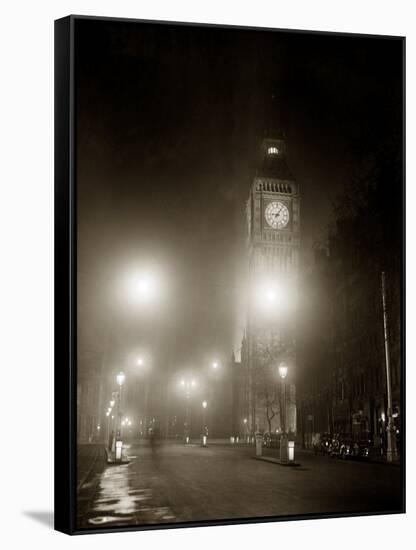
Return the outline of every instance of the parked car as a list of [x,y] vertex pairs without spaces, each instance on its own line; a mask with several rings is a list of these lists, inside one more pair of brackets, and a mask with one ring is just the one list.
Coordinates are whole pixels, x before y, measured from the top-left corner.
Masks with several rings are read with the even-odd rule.
[[330,448],[330,455],[333,457],[337,457],[343,459],[368,459],[370,454],[371,441],[367,440],[353,440],[350,435],[345,435],[337,434],[332,440]]
[[321,433],[319,448],[318,452],[322,453],[323,454],[329,454],[330,452],[332,438],[331,434],[327,433],[323,433],[322,435]]
[[329,433],[324,432],[322,433],[316,433],[312,434],[312,447],[315,454],[319,454],[320,453],[325,454],[329,453],[332,437]]
[[329,445],[329,450],[328,454],[332,457],[338,457],[340,456],[341,446],[343,442],[347,440],[349,436],[345,434],[334,434],[331,439]]
[[356,454],[356,458],[365,459],[369,459],[371,451],[372,445],[372,443],[370,439],[366,439],[364,440],[360,440],[356,441],[356,448],[357,452]]

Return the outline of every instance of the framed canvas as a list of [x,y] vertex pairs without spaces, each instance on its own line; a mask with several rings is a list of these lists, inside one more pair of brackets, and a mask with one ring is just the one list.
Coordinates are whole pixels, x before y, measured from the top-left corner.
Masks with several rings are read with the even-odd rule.
[[55,442],[55,529],[71,534],[397,513],[405,512],[404,287],[404,37],[391,37],[71,16],[55,21]]

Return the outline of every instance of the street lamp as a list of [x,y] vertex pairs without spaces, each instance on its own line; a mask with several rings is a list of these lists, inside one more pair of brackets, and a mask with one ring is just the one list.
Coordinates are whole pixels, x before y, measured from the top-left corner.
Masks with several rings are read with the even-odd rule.
[[257,288],[257,295],[256,300],[258,304],[261,308],[268,308],[274,306],[278,303],[280,305],[282,294],[281,290],[275,281],[263,281]]
[[281,463],[288,463],[288,437],[286,431],[286,393],[285,380],[287,376],[288,372],[288,366],[283,362],[278,366],[279,375],[282,381],[282,402],[281,413],[282,411],[281,426],[282,432],[280,440],[280,459]]
[[[116,439],[121,440],[121,420],[122,412],[121,408],[122,402],[122,387],[125,381],[125,376],[123,372],[121,372],[116,376],[116,380],[119,387],[118,398],[118,422]],[[121,462],[121,453],[120,451],[120,456],[116,457],[116,459],[119,458]],[[121,450],[121,445],[118,445],[118,448]],[[117,451],[117,442],[116,444],[116,453]]]
[[217,361],[215,361],[212,363],[212,367],[215,371],[219,366],[219,365]]
[[117,383],[120,387],[124,384],[125,378],[125,376],[123,372],[121,372],[116,376]]
[[398,459],[397,449],[396,432],[393,416],[392,395],[390,365],[389,331],[386,300],[386,289],[385,272],[381,272],[382,301],[384,337],[385,357],[386,377],[387,401],[387,417],[388,421],[387,426],[387,462],[391,462]]
[[159,285],[157,283],[154,275],[144,273],[138,274],[136,273],[131,276],[129,285],[130,289],[130,293],[133,299],[142,304],[148,303],[153,301],[156,297]]
[[190,429],[189,407],[190,393],[192,388],[196,386],[196,381],[193,379],[190,380],[186,379],[181,379],[180,385],[185,389],[186,405],[186,414],[184,426],[184,433],[185,443],[189,443]]
[[286,377],[288,372],[288,368],[286,364],[285,363],[281,363],[278,368],[280,377],[284,380]]
[[208,431],[206,423],[206,411],[208,403],[205,399],[202,403],[202,426],[201,443],[203,447],[206,447],[207,443],[207,439]]
[[144,412],[144,416],[145,432],[147,433],[149,423],[148,419],[149,415],[149,397],[151,378],[151,358],[148,353],[142,350],[140,354],[134,358],[134,363],[137,368],[137,372],[139,372],[142,377],[143,397],[144,403],[143,408]]
[[111,450],[111,445],[112,443],[111,438],[110,425],[112,416],[111,418],[111,416],[112,408],[108,408],[107,413],[106,411],[107,423],[107,433],[108,449]]
[[247,444],[248,442],[249,444],[250,440],[248,432],[248,419],[246,418],[243,419],[244,429],[244,438],[246,441]]

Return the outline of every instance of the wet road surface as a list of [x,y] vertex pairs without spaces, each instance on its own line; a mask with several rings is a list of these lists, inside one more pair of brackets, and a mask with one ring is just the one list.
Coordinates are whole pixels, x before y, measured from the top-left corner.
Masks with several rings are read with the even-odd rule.
[[105,527],[211,520],[233,519],[315,513],[346,513],[391,511],[400,509],[400,467],[345,461],[299,452],[296,456],[302,465],[297,468],[291,468],[252,459],[253,447],[213,444],[204,449],[197,444],[186,446],[179,442],[159,443],[152,447],[146,441],[132,446],[127,450],[131,460],[129,464],[107,466],[84,484],[79,493],[80,503],[78,521],[78,528]]

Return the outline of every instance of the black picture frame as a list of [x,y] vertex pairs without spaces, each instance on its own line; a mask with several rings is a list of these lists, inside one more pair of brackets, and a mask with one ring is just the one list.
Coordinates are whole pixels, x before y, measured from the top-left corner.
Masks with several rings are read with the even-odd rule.
[[[167,523],[113,527],[97,527],[78,529],[76,525],[77,493],[77,437],[76,433],[77,371],[77,284],[77,196],[76,173],[77,132],[75,78],[74,32],[77,21],[116,21],[157,25],[173,25],[194,26],[203,28],[244,29],[249,32],[251,27],[241,27],[125,19],[72,15],[55,21],[55,111],[55,285],[55,502],[55,529],[71,535],[109,532],[134,531],[248,523],[254,523],[400,513],[405,513],[405,482],[406,462],[405,437],[401,437],[401,509],[362,513],[322,513],[300,514],[278,517],[264,517]],[[402,243],[401,319],[402,323],[401,348],[402,369],[401,380],[402,411],[405,411],[405,210],[405,149],[402,154],[403,166]],[[289,32],[295,34],[328,34],[336,36],[346,36],[342,33],[320,33],[316,31],[304,31],[277,29],[260,29],[271,32]],[[405,75],[405,37],[384,37],[384,39],[400,40],[402,44],[403,75]],[[405,147],[405,87],[403,79],[403,143]],[[401,431],[405,434],[405,416],[403,415]],[[365,37],[362,33],[356,37]]]

